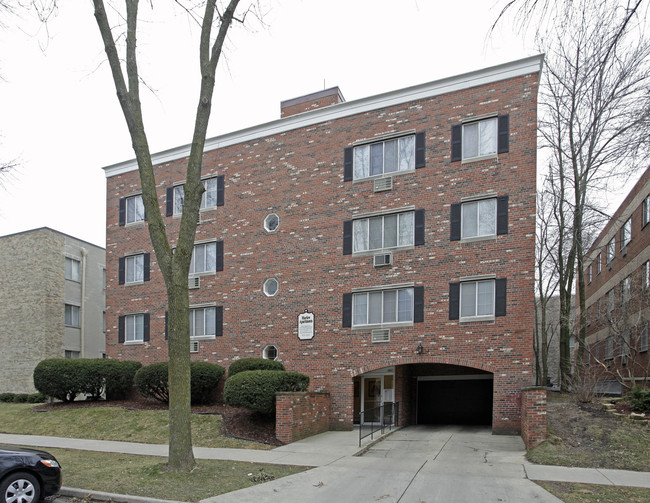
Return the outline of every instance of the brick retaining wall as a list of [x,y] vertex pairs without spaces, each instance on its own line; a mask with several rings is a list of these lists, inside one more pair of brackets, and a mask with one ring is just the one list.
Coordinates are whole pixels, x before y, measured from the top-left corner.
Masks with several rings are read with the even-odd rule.
[[547,439],[547,424],[546,389],[541,387],[531,387],[522,390],[522,422],[521,435],[528,450],[532,449]]
[[276,438],[286,444],[329,430],[329,424],[331,404],[330,394],[325,392],[297,392],[293,393],[282,393],[276,394]]

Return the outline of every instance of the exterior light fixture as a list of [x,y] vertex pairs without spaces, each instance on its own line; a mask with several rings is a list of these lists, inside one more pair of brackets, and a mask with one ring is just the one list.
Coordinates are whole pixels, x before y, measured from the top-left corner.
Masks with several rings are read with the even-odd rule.
[[419,343],[416,349],[416,354],[421,355],[423,352],[423,347],[421,343]]

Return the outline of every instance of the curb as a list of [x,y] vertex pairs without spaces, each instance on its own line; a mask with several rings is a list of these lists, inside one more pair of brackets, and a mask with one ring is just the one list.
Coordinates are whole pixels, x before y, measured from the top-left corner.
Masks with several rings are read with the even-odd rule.
[[123,503],[186,503],[173,500],[165,500],[145,497],[132,495],[127,495],[80,489],[67,487],[63,486],[59,491],[58,496],[73,498],[84,500],[89,499],[101,501],[109,501]]

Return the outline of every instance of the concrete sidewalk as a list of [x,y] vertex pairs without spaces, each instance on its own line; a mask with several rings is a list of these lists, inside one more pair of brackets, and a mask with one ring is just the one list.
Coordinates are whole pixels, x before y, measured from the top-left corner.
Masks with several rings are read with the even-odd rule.
[[[409,427],[387,434],[378,441],[365,440],[359,457],[358,432],[328,432],[268,451],[236,449],[194,448],[196,459],[216,459],[316,467],[311,470],[234,492],[207,499],[203,503],[218,503],[231,501],[257,503],[282,499],[283,503],[347,501],[358,503],[374,501],[393,502],[443,501],[447,503],[470,501],[496,501],[507,502],[530,501],[557,503],[558,499],[530,481],[560,481],[650,488],[650,473],[615,470],[575,468],[535,465],[525,461],[525,450],[520,437],[491,435],[489,430],[455,427]],[[63,448],[167,457],[167,445],[73,439],[39,436],[0,434],[0,443],[53,448]],[[96,499],[111,499],[117,502],[141,503],[154,501],[137,497],[91,492]],[[82,497],[92,491],[65,488],[61,494]]]

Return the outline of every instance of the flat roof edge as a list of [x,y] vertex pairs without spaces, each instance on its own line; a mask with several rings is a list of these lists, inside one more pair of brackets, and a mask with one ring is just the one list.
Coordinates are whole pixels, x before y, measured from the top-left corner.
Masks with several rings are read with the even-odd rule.
[[[542,71],[544,55],[540,54],[518,60],[449,77],[434,81],[330,106],[298,114],[206,139],[204,152],[214,150],[236,144],[352,115],[416,100],[423,99],[534,73],[538,73]],[[189,156],[191,144],[187,144],[152,154],[152,164],[156,165],[177,160]],[[137,170],[137,160],[132,159],[103,167],[106,178]]]

